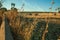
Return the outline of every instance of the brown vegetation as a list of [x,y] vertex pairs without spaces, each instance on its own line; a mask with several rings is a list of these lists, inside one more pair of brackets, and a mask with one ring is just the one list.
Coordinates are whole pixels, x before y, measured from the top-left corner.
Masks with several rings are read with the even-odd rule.
[[[3,16],[4,14],[7,19],[11,30],[11,32],[13,36],[14,40],[30,40],[30,39],[32,35],[33,30],[35,29],[37,22],[41,21],[39,19],[41,16],[42,15],[44,14],[39,15],[41,14],[37,15],[39,14],[35,14],[35,16],[33,15],[32,17],[33,18],[28,18],[28,14],[26,18],[25,16],[27,15],[22,13],[19,15],[17,11],[18,10],[10,10],[6,11],[0,10],[0,25],[1,25],[3,17],[5,16]],[[47,13],[43,15],[46,15],[42,17],[46,18],[45,17],[47,14]],[[53,14],[50,14],[51,17]],[[38,19],[36,18],[35,17],[38,17]],[[22,15],[21,16],[21,14],[22,14]],[[48,13],[48,15],[49,15],[49,14]],[[31,17],[31,14],[30,16]],[[58,16],[59,18],[59,15]],[[34,19],[33,17],[34,16]]]

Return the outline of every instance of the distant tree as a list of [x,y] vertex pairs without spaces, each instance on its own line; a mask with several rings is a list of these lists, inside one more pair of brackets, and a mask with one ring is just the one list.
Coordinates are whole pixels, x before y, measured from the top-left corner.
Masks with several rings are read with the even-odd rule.
[[58,12],[60,12],[60,6],[58,9]]
[[0,10],[4,11],[8,11],[7,10],[6,8],[1,8]]
[[15,3],[11,3],[11,10],[17,11],[17,8],[15,8]]
[[56,10],[55,8],[56,11],[60,12],[60,8],[59,6]]
[[3,3],[7,0],[0,0],[0,8],[4,5],[1,3]]
[[14,9],[15,7],[15,3],[11,3],[11,9]]
[[0,3],[0,10],[2,6],[1,0]]
[[8,11],[7,10],[6,8],[0,8],[0,16],[3,16],[4,12]]

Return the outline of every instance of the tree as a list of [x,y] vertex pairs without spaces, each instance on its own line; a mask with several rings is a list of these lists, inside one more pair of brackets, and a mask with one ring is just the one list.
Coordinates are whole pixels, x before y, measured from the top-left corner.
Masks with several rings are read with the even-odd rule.
[[60,12],[60,7],[59,7],[55,9],[57,10],[56,11]]
[[3,1],[5,0],[0,0],[0,9],[3,5],[1,4],[3,3],[7,0]]
[[11,9],[14,9],[15,7],[15,3],[11,3]]
[[58,9],[58,12],[60,12],[60,6]]
[[0,3],[0,10],[2,6],[1,0]]

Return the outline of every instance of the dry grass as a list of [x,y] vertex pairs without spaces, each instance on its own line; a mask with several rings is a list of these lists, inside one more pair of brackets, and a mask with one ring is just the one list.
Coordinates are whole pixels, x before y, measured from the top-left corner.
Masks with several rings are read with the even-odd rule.
[[[3,14],[5,14],[7,19],[8,19],[9,24],[11,29],[12,34],[14,38],[14,40],[30,40],[31,36],[33,31],[36,26],[35,26],[37,22],[34,18],[35,21],[30,22],[30,21],[28,20],[32,18],[25,19],[27,18],[23,17],[21,19],[21,16],[19,16],[17,11],[15,10],[10,10],[8,11],[7,11],[3,13],[3,11],[0,11],[0,16],[1,18],[0,19],[3,18]],[[43,15],[44,18],[47,14],[46,13],[44,17]],[[59,14],[58,18],[60,16]],[[20,15],[21,15],[21,14],[20,13]],[[40,14],[39,13],[39,15],[40,15]],[[42,15],[42,14],[41,13],[41,15]],[[50,14],[50,15],[51,15],[52,14]],[[30,15],[30,17],[31,17],[31,16]],[[34,17],[35,17],[35,16],[34,15]],[[26,22],[26,20],[27,20],[27,21]],[[49,14],[48,14],[48,15],[49,15]]]

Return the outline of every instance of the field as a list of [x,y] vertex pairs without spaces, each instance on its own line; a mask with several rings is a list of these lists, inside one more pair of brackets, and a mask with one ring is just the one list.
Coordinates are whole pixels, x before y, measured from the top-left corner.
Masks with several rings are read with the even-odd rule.
[[[8,11],[3,11],[3,10],[0,10],[0,38],[1,40],[7,39],[6,40],[60,40],[60,31],[59,31],[60,30],[60,13],[57,13],[57,12],[17,12],[17,10],[8,10]],[[2,26],[3,25],[3,26]],[[2,36],[1,36],[2,35]],[[2,38],[2,39],[1,39]]]

